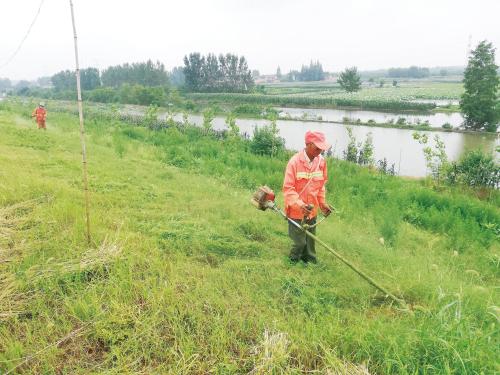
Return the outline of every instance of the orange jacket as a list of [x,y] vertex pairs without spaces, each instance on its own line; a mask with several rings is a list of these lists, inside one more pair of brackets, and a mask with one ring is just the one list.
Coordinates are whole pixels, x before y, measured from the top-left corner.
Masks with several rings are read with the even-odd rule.
[[325,185],[327,181],[327,171],[325,159],[320,155],[314,159],[309,166],[309,160],[304,149],[293,156],[288,163],[285,174],[283,189],[285,204],[286,215],[291,218],[296,219],[302,219],[304,215],[301,208],[304,204],[310,204],[314,205],[314,209],[308,217],[312,218],[316,216],[319,205],[325,203]]
[[32,113],[32,117],[36,117],[36,121],[38,122],[42,122],[46,120],[46,115],[47,113],[45,109],[40,107],[37,107]]

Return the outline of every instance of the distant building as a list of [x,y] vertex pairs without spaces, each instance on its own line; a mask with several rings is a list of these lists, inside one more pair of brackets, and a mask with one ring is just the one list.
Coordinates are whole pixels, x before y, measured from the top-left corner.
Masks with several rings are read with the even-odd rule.
[[257,79],[256,77],[255,82],[256,84],[275,83],[279,82],[281,81],[277,78],[276,74],[271,74],[269,75],[260,75]]

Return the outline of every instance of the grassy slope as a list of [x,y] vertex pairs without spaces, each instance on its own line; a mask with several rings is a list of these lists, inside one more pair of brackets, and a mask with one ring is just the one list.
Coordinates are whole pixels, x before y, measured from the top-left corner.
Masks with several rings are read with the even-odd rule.
[[[0,207],[4,207],[0,223],[0,264],[1,278],[0,313],[21,310],[22,314],[5,314],[0,322],[0,369],[4,371],[22,363],[19,372],[118,373],[130,372],[205,373],[247,373],[251,371],[296,373],[313,369],[338,371],[362,363],[375,373],[472,373],[500,371],[493,358],[498,358],[498,293],[494,288],[498,281],[499,248],[494,236],[474,223],[474,218],[486,211],[485,220],[495,225],[498,209],[458,193],[438,194],[413,181],[382,179],[342,162],[333,164],[330,199],[343,213],[323,223],[318,234],[391,290],[420,306],[412,316],[380,303],[373,289],[319,248],[319,266],[289,265],[285,260],[288,248],[285,223],[270,213],[258,212],[247,203],[251,192],[245,186],[268,182],[276,189],[283,169],[283,160],[272,161],[226,151],[238,145],[190,138],[176,132],[155,133],[142,129],[130,131],[97,121],[89,121],[88,151],[92,202],[92,230],[96,247],[107,237],[120,244],[120,256],[86,254],[77,117],[61,114],[50,116],[47,133],[37,131],[25,115],[0,110]],[[461,214],[438,227],[429,219],[448,209]],[[403,213],[392,200],[409,202]],[[24,206],[5,213],[12,204],[28,201]],[[26,363],[22,360],[33,353],[38,353]],[[427,200],[432,206],[422,212]],[[386,237],[385,247],[377,239]]]

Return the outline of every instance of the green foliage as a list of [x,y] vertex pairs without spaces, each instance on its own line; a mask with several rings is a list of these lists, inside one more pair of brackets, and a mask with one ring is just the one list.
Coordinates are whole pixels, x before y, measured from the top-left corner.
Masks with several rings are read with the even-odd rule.
[[409,110],[417,110],[426,111],[435,108],[435,103],[421,103],[398,100],[376,99],[339,98],[328,96],[319,96],[315,97],[307,96],[273,95],[255,94],[221,93],[191,93],[186,96],[194,100],[199,100],[218,101],[232,103],[248,103],[264,105],[295,106],[341,107],[354,107],[366,109]]
[[248,115],[259,116],[263,113],[263,109],[261,106],[249,104],[236,105],[232,112],[237,115]]
[[159,109],[158,111],[158,106],[151,104],[148,108],[145,114],[143,121],[144,125],[151,129],[154,129],[158,127],[158,115]]
[[171,72],[170,75],[170,81],[172,85],[177,87],[181,87],[185,85],[185,81],[184,68],[181,66],[177,67],[174,67]]
[[276,76],[278,80],[281,80],[282,76],[282,74],[280,66],[278,66],[276,72]]
[[344,150],[344,160],[361,165],[373,165],[374,161],[373,156],[373,140],[372,135],[369,131],[364,142],[358,142],[354,135],[351,127],[346,127],[346,129],[349,141],[346,150]]
[[414,132],[413,137],[417,142],[424,146],[423,150],[424,156],[428,170],[431,172],[433,178],[440,182],[441,178],[446,171],[449,165],[444,142],[440,138],[437,134],[434,137],[434,142],[433,147],[429,146],[429,141],[428,134],[424,133]]
[[[31,106],[10,105],[9,113],[0,102],[1,149],[0,232],[2,286],[0,372],[51,373],[56,369],[62,373],[200,373],[207,374],[266,373],[413,374],[436,373],[473,374],[497,372],[498,338],[497,284],[499,259],[499,202],[496,190],[486,202],[453,187],[435,190],[418,181],[396,178],[384,178],[354,164],[328,158],[327,199],[341,210],[318,227],[318,235],[388,288],[409,301],[414,311],[408,314],[389,306],[370,286],[318,247],[319,265],[290,265],[283,260],[290,248],[285,223],[270,212],[256,211],[247,201],[255,187],[266,183],[279,194],[285,164],[291,155],[285,152],[273,158],[252,153],[246,139],[231,146],[196,127],[151,129],[131,126],[130,118],[116,128],[106,110],[88,112],[93,241],[100,245],[105,238],[115,239],[120,255],[113,258],[89,248],[85,243],[77,115],[51,112],[51,129],[44,133],[33,131],[28,123]],[[125,149],[120,159],[109,141],[115,132],[120,133]]]
[[356,66],[351,68],[347,68],[342,72],[341,72],[337,81],[342,89],[343,89],[347,92],[355,92],[360,90],[361,86],[361,79],[357,71]]
[[239,93],[251,92],[254,85],[254,81],[246,60],[244,56],[239,57],[229,53],[225,55],[221,54],[218,57],[213,54],[209,54],[205,57],[197,53],[192,53],[184,58],[184,73],[186,90],[194,92],[241,92]]
[[385,157],[382,159],[377,161],[377,169],[381,174],[385,175],[389,175],[393,176],[396,175],[395,166],[393,162],[389,167],[389,163]]
[[[55,91],[76,90],[76,80],[75,71],[66,70],[58,73],[52,76],[51,79]],[[101,87],[101,81],[98,68],[93,68],[80,69],[80,82],[82,90],[92,90]]]
[[169,80],[167,71],[165,69],[164,64],[158,61],[154,63],[150,60],[140,63],[124,64],[115,66],[111,66],[102,71],[101,77],[103,86],[110,87],[119,87],[125,84],[149,87],[159,86],[163,87],[169,85]]
[[10,79],[6,78],[0,78],[0,92],[4,92],[11,88],[12,87],[12,83],[11,83]]
[[167,98],[167,93],[164,87],[149,87],[138,85],[123,84],[118,88],[103,87],[101,88],[86,92],[83,95],[86,100],[94,102],[131,104],[146,105],[151,105],[162,106],[166,104]]
[[394,77],[409,78],[424,78],[429,76],[430,72],[428,68],[424,68],[415,66],[412,66],[408,68],[390,68],[388,71],[388,76],[392,78]]
[[215,111],[211,108],[206,108],[203,112],[203,128],[206,134],[213,130],[212,122],[215,117]]
[[460,105],[461,110],[465,118],[464,126],[471,129],[495,132],[498,126],[500,119],[500,102],[497,95],[500,83],[497,71],[498,67],[495,63],[495,50],[490,42],[483,41],[471,52],[467,67],[464,74],[464,85],[465,91],[461,98]]
[[238,138],[240,130],[236,123],[236,117],[234,113],[229,113],[226,118],[225,121],[227,128],[228,126],[229,132],[229,136],[233,138]]
[[447,172],[447,178],[450,183],[455,184],[463,184],[472,187],[482,187],[499,188],[500,184],[500,167],[495,161],[491,154],[487,154],[479,150],[473,150],[465,153],[458,162],[453,162]]
[[302,65],[301,70],[292,70],[284,76],[282,75],[280,67],[278,67],[277,72],[277,76],[278,80],[285,82],[294,82],[299,81],[308,82],[317,81],[321,81],[325,79],[325,72],[323,71],[322,64],[318,61],[315,62],[311,61],[309,65]]
[[277,128],[276,121],[277,120],[276,116],[271,116],[271,124],[269,125],[254,128],[253,137],[250,143],[250,149],[254,154],[263,155],[267,155],[273,157],[280,153],[284,152],[285,146],[285,139],[279,136],[279,129]]
[[300,81],[319,81],[324,80],[325,76],[321,63],[318,61],[315,62],[311,61],[309,65],[309,66],[302,65],[300,73],[297,78]]

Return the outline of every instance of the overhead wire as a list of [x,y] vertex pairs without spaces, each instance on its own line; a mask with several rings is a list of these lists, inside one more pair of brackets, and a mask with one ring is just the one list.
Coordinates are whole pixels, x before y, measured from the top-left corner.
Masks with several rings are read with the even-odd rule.
[[10,57],[4,64],[0,65],[0,70],[7,66],[16,56],[18,52],[19,52],[30,33],[33,27],[36,22],[41,10],[43,4],[45,0],[41,0],[40,4],[34,18],[29,27],[26,33],[23,38],[14,52]]

